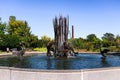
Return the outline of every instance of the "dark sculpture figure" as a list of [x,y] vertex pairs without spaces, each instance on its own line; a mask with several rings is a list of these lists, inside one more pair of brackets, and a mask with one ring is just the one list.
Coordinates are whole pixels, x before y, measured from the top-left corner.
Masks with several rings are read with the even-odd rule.
[[103,59],[104,59],[106,58],[106,54],[111,50],[107,48],[106,48],[102,50],[101,47],[102,49],[102,44],[100,42],[100,54],[101,54]]
[[16,49],[10,49],[12,50],[12,54],[17,56],[21,61],[23,57],[23,56],[25,53],[25,49],[23,49],[19,51]]
[[20,51],[12,49],[12,53],[13,55],[22,56],[25,54],[25,50],[20,50]]
[[[74,50],[70,44],[69,42],[68,44],[68,40],[69,26],[69,17],[64,17],[60,16],[59,18],[55,17],[54,21],[53,19],[54,34],[54,52],[53,52],[55,57],[66,57],[70,54],[72,55],[76,55],[77,53],[74,52]],[[52,50],[51,49],[53,48],[50,48],[51,44],[48,44],[47,47],[47,51],[48,49],[47,54],[48,55],[52,55],[50,54]],[[75,54],[70,53],[73,52]]]
[[100,51],[100,52],[102,56],[102,58],[106,58],[106,55],[110,50],[106,48],[107,49],[101,50]]
[[[78,53],[74,51],[73,47],[69,44],[71,43],[64,42],[63,45],[64,45],[64,49],[66,52],[65,54],[64,52],[65,56],[67,56],[69,54],[72,56],[76,56]],[[67,54],[67,51],[69,53]]]
[[54,44],[54,42],[49,42],[47,45],[47,56],[52,56],[52,52],[54,52],[54,48],[52,47]]
[[[54,57],[67,57],[70,53],[71,55],[75,55],[78,54],[74,52],[74,50],[70,44],[69,42],[68,44],[68,40],[69,26],[69,17],[65,18],[67,17],[63,17],[61,15],[58,19],[56,16],[54,20],[53,20],[54,34],[54,41],[48,43],[46,47],[47,47],[47,56],[52,56],[53,53]],[[73,51],[74,54],[72,54]]]
[[25,55],[25,45],[22,41],[20,44],[21,48],[21,50],[17,50],[17,48],[15,48],[11,49],[13,55],[16,55],[21,61],[23,58],[24,53]]
[[[76,56],[78,53],[74,51],[74,50],[70,44],[71,43],[65,42],[64,41],[63,46],[64,49],[60,51],[60,50],[57,52],[62,52],[64,54],[61,56],[66,57],[67,57],[69,53],[71,56]],[[53,55],[54,51],[55,53],[54,47],[51,46],[55,45],[55,42],[49,42],[47,45],[47,56],[49,56],[49,57]],[[62,55],[58,55],[56,56],[60,56]]]

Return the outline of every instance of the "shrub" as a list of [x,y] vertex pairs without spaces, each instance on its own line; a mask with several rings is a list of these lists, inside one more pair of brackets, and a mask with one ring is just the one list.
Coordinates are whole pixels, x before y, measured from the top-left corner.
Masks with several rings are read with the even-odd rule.
[[110,51],[113,51],[111,52],[117,51],[117,50],[116,46],[110,46]]
[[47,52],[47,48],[34,48],[33,50],[35,51],[46,52]]

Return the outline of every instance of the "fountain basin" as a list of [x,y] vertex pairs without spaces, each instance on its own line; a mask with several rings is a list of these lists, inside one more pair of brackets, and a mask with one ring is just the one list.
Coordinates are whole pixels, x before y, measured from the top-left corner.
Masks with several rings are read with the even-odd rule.
[[[9,65],[8,67],[5,65],[1,65],[1,62],[0,65],[3,67],[0,67],[0,80],[66,80],[64,79],[69,80],[116,80],[120,78],[119,73],[120,75],[120,68],[118,64],[119,64],[119,56],[108,55],[110,56],[106,58],[107,63],[104,64],[104,61],[102,62],[101,57],[101,55],[95,54],[80,54],[76,57],[71,57],[67,59],[63,60],[64,59],[55,59],[59,64],[57,65],[56,65],[57,67],[54,66],[54,61],[54,58],[49,58],[49,59],[47,57],[46,58],[44,54],[39,54],[41,55],[27,56],[26,57],[26,58],[30,57],[32,57],[30,60],[30,58],[28,59],[28,63],[32,59],[34,62],[34,58],[38,60],[44,59],[47,60],[53,60],[51,63],[53,62],[53,64],[51,64],[51,68],[50,65],[46,68],[39,68],[41,67],[36,68],[36,66],[31,66],[34,68],[28,67],[30,68],[25,67],[25,65],[18,63],[21,65],[19,66],[16,64],[17,62],[14,63],[14,65]],[[103,65],[101,66],[107,66],[105,67],[98,67],[86,68],[81,68],[80,69],[79,65],[74,64],[76,63],[80,63],[79,60],[83,59],[83,63],[81,62],[81,64],[85,64],[83,67],[88,65],[87,63],[96,62],[93,65],[97,62],[97,65],[99,62]],[[70,61],[70,62],[78,67],[79,67],[79,68],[69,67],[71,64],[69,66],[62,66],[60,65],[59,60],[60,61],[62,65],[63,65],[64,61],[66,64],[66,61]],[[3,59],[4,62],[4,60],[6,61],[12,59],[12,57],[8,58],[7,56],[6,59]],[[39,63],[39,62],[34,63],[34,65],[37,64],[39,65],[44,63],[45,62],[44,60],[43,63]],[[88,62],[84,59],[88,58]],[[63,68],[59,68],[58,65],[61,66]],[[14,58],[13,60],[14,62],[14,59],[17,60],[17,58]],[[72,60],[75,59],[75,62],[70,60]],[[53,69],[53,67],[55,67],[57,69]],[[47,61],[46,62],[45,64],[47,65]],[[112,65],[112,66],[110,65],[111,63]],[[117,64],[117,66],[114,65]],[[111,59],[112,57],[112,61]],[[77,62],[76,60],[77,58]],[[24,63],[26,63],[25,61]],[[19,60],[18,61],[19,63]]]
[[17,57],[12,57],[0,58],[0,66],[12,67],[21,68],[35,69],[54,70],[73,70],[88,69],[99,68],[114,67],[119,67],[120,65],[120,56],[118,56],[108,55],[106,59],[101,59],[101,55],[99,54],[89,54],[85,53],[87,54],[78,54],[78,56],[71,56],[67,58],[61,58],[47,57],[46,54],[37,54],[29,56],[24,56],[24,58],[21,62]]

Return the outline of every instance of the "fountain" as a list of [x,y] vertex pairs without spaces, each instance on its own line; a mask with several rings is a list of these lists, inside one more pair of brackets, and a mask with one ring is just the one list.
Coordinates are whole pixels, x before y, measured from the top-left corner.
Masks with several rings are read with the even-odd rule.
[[[78,69],[91,68],[95,68],[108,67],[113,66],[120,65],[120,64],[112,65],[111,63],[113,63],[112,61],[109,61],[111,59],[108,57],[106,57],[106,53],[110,50],[107,49],[101,50],[101,44],[99,44],[100,46],[100,53],[102,54],[81,54],[74,51],[73,47],[71,47],[71,45],[68,41],[69,25],[69,17],[64,17],[60,16],[59,18],[55,17],[54,21],[53,19],[54,36],[54,41],[48,43],[47,46],[47,56],[44,54],[35,55],[31,56],[24,56],[24,57],[20,62],[19,60],[14,62],[14,59],[15,58],[7,58],[2,61],[6,63],[5,66],[8,65],[10,65],[10,67],[17,67],[37,69]],[[18,58],[24,55],[24,50],[21,50],[19,51],[12,52],[16,54],[17,53]],[[72,39],[74,39],[74,26],[72,26]],[[4,64],[1,63],[1,65],[4,65]],[[25,46],[23,45],[22,45],[23,47]],[[71,56],[73,57],[68,57]],[[113,59],[114,61],[114,56]],[[13,61],[13,62],[9,62],[12,61]],[[109,56],[111,56],[110,54]],[[101,58],[102,56],[102,60]]]
[[[64,17],[60,16],[59,18],[55,17],[54,21],[53,19],[54,33],[54,41],[48,43],[47,46],[47,56],[44,54],[39,54],[31,56],[23,56],[25,52],[25,50],[24,52],[25,47],[23,43],[21,43],[21,46],[22,50],[18,51],[17,50],[13,50],[13,54],[17,54],[18,59],[15,58],[16,57],[1,58],[0,61],[1,62],[0,65],[2,66],[6,66],[22,68],[26,68],[41,69],[77,69],[92,68],[96,68],[107,67],[116,66],[120,65],[119,63],[113,65],[113,59],[115,64],[115,60],[114,60],[116,56],[110,55],[109,54],[107,58],[106,55],[106,53],[110,50],[106,49],[102,50],[101,47],[102,46],[100,43],[100,53],[102,54],[91,54],[85,53],[87,54],[81,54],[74,51],[73,47],[70,46],[72,45],[68,42],[69,24],[69,17]],[[74,28],[72,25],[72,39],[74,39]],[[68,57],[71,56],[73,57]],[[102,60],[101,58],[102,56]],[[14,60],[16,59],[16,61]],[[23,57],[25,58],[22,58]],[[119,58],[118,59],[119,61]]]
[[[53,19],[54,31],[54,41],[47,44],[47,56],[51,56],[51,52],[49,51],[53,51],[54,55],[54,57],[66,57],[67,58],[69,54],[74,54],[72,53],[76,54],[78,53],[75,53],[73,48],[72,47],[70,43],[68,43],[68,39],[69,27],[69,17],[65,18],[67,17],[64,17],[60,16],[60,18],[55,17],[54,21]],[[52,45],[54,45],[54,48],[51,48]]]
[[[69,25],[69,18],[64,17],[60,16],[60,18],[55,17],[54,21],[53,19],[54,31],[54,37],[55,37],[54,41],[48,43],[47,46],[47,57],[46,54],[38,54],[23,56],[24,53],[24,50],[21,51],[15,51],[15,55],[16,53],[20,53],[21,54],[16,56],[18,57],[13,56],[1,57],[0,60],[0,80],[66,80],[64,79],[71,80],[109,80],[109,79],[113,80],[118,79],[120,78],[119,74],[120,72],[120,67],[119,69],[120,63],[120,56],[108,55],[106,58],[105,52],[106,54],[109,50],[107,49],[101,50],[101,46],[100,49],[100,53],[102,54],[92,54],[88,53],[84,54],[83,53],[79,54],[75,52],[68,41]],[[18,58],[22,56],[24,57],[21,61],[20,59]],[[74,36],[72,33],[72,38],[74,38]],[[74,27],[72,27],[72,28],[74,32]],[[53,55],[55,57],[50,57]],[[78,54],[77,55],[77,56],[74,55]],[[73,57],[68,57],[71,56]],[[115,74],[114,76],[112,75]],[[106,75],[108,76],[103,76]]]

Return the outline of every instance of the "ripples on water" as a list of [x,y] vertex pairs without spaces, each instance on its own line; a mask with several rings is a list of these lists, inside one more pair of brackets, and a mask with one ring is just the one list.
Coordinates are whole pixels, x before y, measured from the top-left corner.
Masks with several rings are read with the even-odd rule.
[[58,70],[67,69],[65,70],[70,69],[85,69],[98,68],[109,67],[113,67],[120,66],[120,56],[116,56],[110,55],[107,56],[106,60],[101,59],[101,55],[97,54],[79,54],[78,56],[74,57],[70,57],[66,59],[65,58],[59,59],[51,57],[49,58],[44,54],[38,54],[40,55],[28,56],[24,56],[24,58],[21,62],[17,57],[1,58],[0,59],[0,66],[7,66],[12,67],[25,68],[40,69],[50,69],[48,70],[53,69]]

